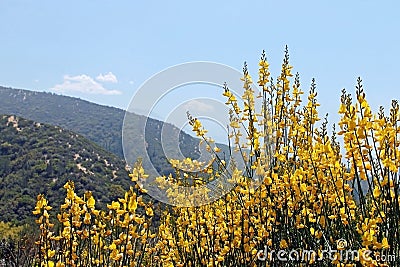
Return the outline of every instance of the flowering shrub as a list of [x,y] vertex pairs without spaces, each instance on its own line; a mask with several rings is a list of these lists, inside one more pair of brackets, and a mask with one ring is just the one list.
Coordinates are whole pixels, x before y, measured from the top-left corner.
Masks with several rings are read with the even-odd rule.
[[[161,187],[166,183],[199,187],[200,197],[208,197],[204,185],[224,176],[225,183],[235,183],[234,189],[210,204],[196,207],[189,199],[186,207],[165,207],[156,226],[154,222],[152,204],[143,202],[141,189],[137,184],[126,193],[124,197],[108,205],[108,211],[95,210],[95,201],[89,191],[82,198],[75,195],[72,181],[66,184],[67,197],[57,217],[59,228],[56,232],[49,218],[50,207],[43,196],[39,195],[34,214],[38,215],[41,234],[37,243],[39,250],[36,261],[39,266],[272,266],[398,266],[400,262],[399,193],[398,169],[400,165],[399,108],[398,102],[394,100],[387,116],[382,107],[376,115],[372,112],[365,97],[361,79],[357,80],[355,101],[343,90],[339,111],[341,119],[329,135],[326,118],[322,120],[317,112],[316,85],[313,79],[305,103],[298,73],[293,75],[287,50],[277,82],[270,77],[269,66],[264,52],[259,63],[258,94],[253,89],[253,83],[245,64],[243,79],[243,96],[235,96],[226,84],[224,94],[231,109],[229,132],[231,151],[239,154],[244,163],[241,167],[233,161],[229,165],[215,153],[212,164],[189,159],[170,162],[176,170],[176,175],[156,178]],[[189,115],[189,121],[197,135],[208,145],[211,154],[218,151],[198,119]],[[276,251],[297,251],[298,255],[304,252],[313,252],[305,258],[276,258]],[[133,182],[145,174],[139,162],[131,175]],[[185,199],[185,193],[171,190],[170,197]]]
[[[107,205],[108,211],[100,211],[95,208],[95,200],[89,191],[81,198],[75,194],[73,181],[65,183],[66,194],[65,203],[61,205],[57,220],[60,227],[57,232],[53,231],[54,223],[50,222],[48,211],[52,209],[43,195],[39,195],[35,209],[33,213],[40,216],[36,221],[40,228],[40,238],[36,243],[40,248],[36,261],[39,266],[142,266],[142,262],[151,263],[147,258],[151,253],[152,248],[150,245],[155,236],[151,227],[154,214],[151,203],[147,203],[143,200],[142,191],[137,184],[125,193],[124,197]],[[134,182],[144,174],[142,166],[138,163],[130,176]]]

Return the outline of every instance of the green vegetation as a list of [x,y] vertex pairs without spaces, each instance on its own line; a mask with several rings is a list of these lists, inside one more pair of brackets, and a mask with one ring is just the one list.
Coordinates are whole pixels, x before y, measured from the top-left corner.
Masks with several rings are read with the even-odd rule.
[[62,203],[63,185],[69,180],[75,181],[77,192],[93,191],[100,206],[104,205],[119,196],[129,188],[129,180],[124,161],[90,141],[75,133],[55,126],[37,123],[14,116],[8,115],[0,115],[0,221],[9,222],[19,225],[30,221],[35,203],[37,194],[43,193],[56,203]]

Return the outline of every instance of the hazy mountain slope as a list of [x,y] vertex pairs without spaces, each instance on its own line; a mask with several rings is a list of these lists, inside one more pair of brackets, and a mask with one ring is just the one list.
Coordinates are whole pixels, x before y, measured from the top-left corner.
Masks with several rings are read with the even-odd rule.
[[[0,113],[5,114],[14,114],[34,121],[56,125],[70,130],[80,134],[122,158],[123,157],[122,140],[121,132],[125,111],[117,108],[100,105],[76,98],[58,95],[50,93],[30,91],[26,90],[0,87]],[[149,118],[146,139],[148,153],[157,170],[162,173],[167,173],[171,171],[162,151],[160,141],[163,122]],[[199,156],[196,150],[198,144],[198,140],[181,131],[180,136],[181,142],[179,146],[183,154],[195,158]],[[147,117],[130,113],[131,121],[136,121],[132,134],[135,143],[141,142],[143,145],[144,141],[143,129]],[[164,125],[167,131],[176,132],[180,130],[169,124]],[[133,151],[135,157],[143,157],[143,151]],[[173,148],[170,147],[166,149],[177,149],[176,144],[172,144]]]
[[46,123],[59,126],[81,134],[117,155],[122,156],[121,135],[121,130],[124,115],[124,111],[116,108],[103,106],[80,99],[48,93],[0,87],[0,113],[5,114],[12,114],[42,123]]

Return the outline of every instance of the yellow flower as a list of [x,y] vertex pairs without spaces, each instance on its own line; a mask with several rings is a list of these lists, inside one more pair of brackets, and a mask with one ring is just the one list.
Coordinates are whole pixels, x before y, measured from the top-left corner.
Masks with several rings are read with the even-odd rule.
[[264,180],[265,184],[267,185],[271,185],[272,183],[272,179],[269,175],[265,175]]
[[94,208],[95,206],[95,200],[93,196],[89,196],[91,197],[87,200],[87,204],[88,208]]
[[312,227],[311,226],[310,231],[311,235],[314,236],[315,232],[314,228]]
[[151,207],[147,207],[149,208],[146,208],[146,214],[151,217],[152,216],[154,215],[153,210]]
[[91,222],[91,217],[90,213],[85,213],[84,222],[86,224],[90,224]]
[[136,198],[132,197],[129,198],[128,206],[128,210],[131,212],[135,212],[137,208],[137,203]]
[[[50,258],[54,256],[55,254],[55,250],[48,250],[47,253],[48,258]],[[54,263],[53,264],[54,266]]]
[[373,195],[376,199],[377,198],[379,197],[381,193],[378,187],[379,186],[375,186],[374,190],[373,191]]
[[116,245],[114,242],[108,247],[109,249],[110,250],[115,250],[116,249]]
[[388,241],[386,237],[385,236],[382,240],[382,248],[385,249],[389,249],[390,248],[390,244],[389,246]]
[[112,210],[119,210],[120,208],[120,203],[117,201],[112,201],[112,204],[111,205],[107,204],[107,207]]
[[287,241],[284,239],[283,238],[280,242],[280,248],[283,249],[287,248],[288,246]]

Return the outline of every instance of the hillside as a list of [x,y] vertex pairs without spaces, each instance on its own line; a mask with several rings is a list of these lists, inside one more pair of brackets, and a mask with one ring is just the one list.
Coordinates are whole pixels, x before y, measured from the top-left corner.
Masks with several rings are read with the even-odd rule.
[[[78,133],[118,156],[123,159],[122,139],[121,131],[125,114],[124,110],[112,107],[104,106],[79,99],[50,93],[0,87],[0,114],[12,114],[35,121],[59,126],[72,131]],[[132,158],[143,157],[144,153],[147,153],[156,169],[159,173],[166,174],[171,172],[170,167],[165,157],[160,143],[161,137],[161,129],[164,127],[167,132],[179,133],[180,144],[179,149],[185,157],[198,158],[199,154],[197,150],[199,140],[183,132],[179,132],[179,129],[172,125],[168,124],[163,125],[163,122],[153,119],[149,119],[146,127],[146,137],[143,136],[143,128],[147,117],[130,113],[130,120],[136,122],[137,127],[133,128],[131,133],[136,139],[131,141],[135,143],[142,142],[146,142],[147,146],[147,151],[141,151],[137,149],[132,150]],[[164,149],[171,150],[177,150],[176,145],[167,143]],[[226,146],[220,145],[223,151],[227,151]]]
[[77,192],[82,193],[87,190],[92,191],[100,206],[121,195],[132,184],[125,169],[125,162],[118,157],[76,133],[54,126],[35,122],[11,115],[0,115],[0,221],[11,221],[18,224],[26,221],[32,214],[37,194],[42,193],[46,194],[52,206],[57,207],[63,201],[65,193],[63,187],[66,181],[71,180],[75,181]]

